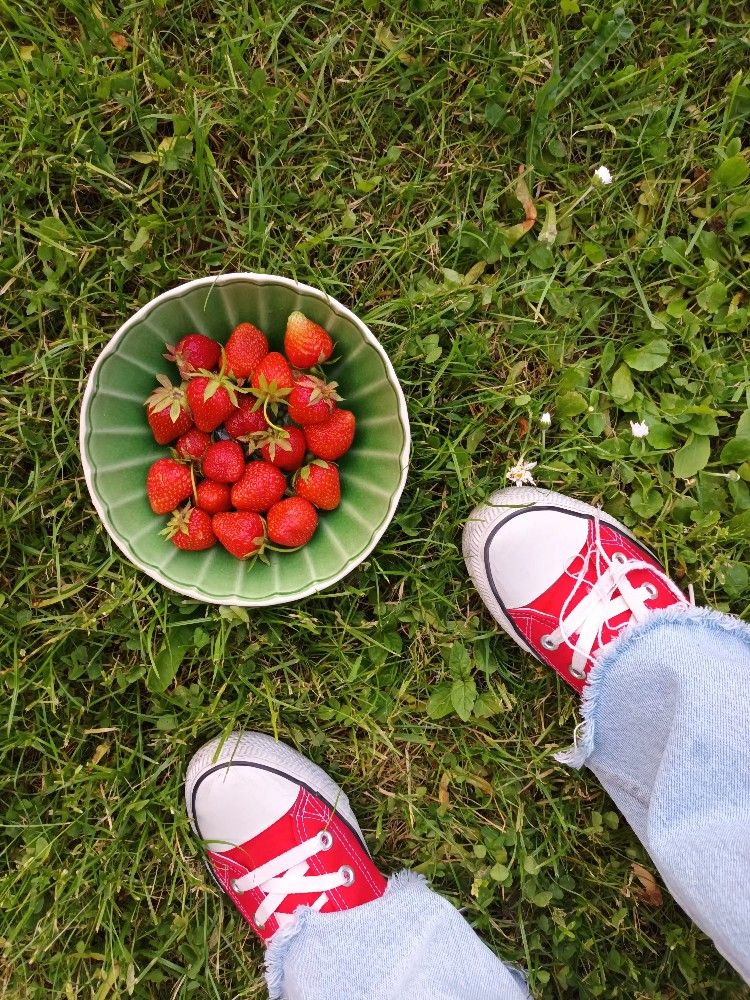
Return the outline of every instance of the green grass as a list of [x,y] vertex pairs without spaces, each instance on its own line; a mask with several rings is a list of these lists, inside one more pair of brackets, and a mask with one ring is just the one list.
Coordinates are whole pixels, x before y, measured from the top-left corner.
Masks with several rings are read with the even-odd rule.
[[[307,752],[346,786],[382,870],[411,866],[425,873],[502,956],[528,965],[536,997],[738,998],[748,993],[670,898],[654,908],[641,899],[631,864],[650,862],[591,774],[563,770],[552,754],[571,741],[577,700],[565,686],[498,634],[466,579],[459,551],[461,524],[521,453],[536,462],[539,482],[602,503],[660,552],[700,601],[747,616],[750,515],[747,328],[750,195],[742,137],[750,111],[747,8],[742,2],[627,4],[619,20],[604,3],[440,0],[288,3],[23,3],[0,0],[0,177],[3,487],[0,842],[7,867],[0,893],[0,991],[9,998],[261,998],[261,950],[206,877],[180,800],[186,761],[201,741],[237,725],[273,732]],[[248,614],[185,602],[137,573],[112,549],[87,497],[77,447],[78,408],[86,375],[103,344],[137,306],[186,278],[236,269],[276,271],[322,287],[361,314],[389,350],[408,397],[415,446],[410,478],[398,515],[372,559],[330,592],[293,606]],[[154,656],[188,623],[195,642],[164,694],[153,681]],[[435,719],[452,672],[467,669],[486,698]],[[513,190],[522,163],[540,214],[535,230],[514,241],[523,212]],[[557,212],[554,244],[538,239],[548,206]],[[632,441],[628,421],[645,419],[653,426],[647,442]],[[613,172],[612,186],[588,189],[600,162]],[[553,426],[543,435],[537,417],[552,411]]]

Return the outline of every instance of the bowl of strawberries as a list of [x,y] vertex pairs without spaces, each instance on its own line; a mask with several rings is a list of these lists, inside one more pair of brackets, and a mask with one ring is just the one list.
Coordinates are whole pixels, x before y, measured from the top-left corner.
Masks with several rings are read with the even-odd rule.
[[127,320],[103,349],[88,379],[81,412],[80,445],[86,481],[96,509],[112,539],[134,565],[164,585],[184,595],[208,603],[262,607],[297,600],[331,586],[360,564],[377,544],[393,516],[407,476],[410,438],[405,398],[387,354],[367,326],[345,306],[315,288],[275,275],[240,273],[192,280],[158,296]]

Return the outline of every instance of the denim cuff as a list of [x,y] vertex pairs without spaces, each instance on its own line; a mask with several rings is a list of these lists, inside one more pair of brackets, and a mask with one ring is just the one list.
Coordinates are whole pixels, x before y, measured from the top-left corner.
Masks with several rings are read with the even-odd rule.
[[[663,630],[667,633],[672,628],[705,630],[719,634],[729,632],[741,632],[750,643],[750,626],[738,619],[709,608],[698,608],[684,604],[677,604],[665,609],[654,611],[644,623],[631,625],[601,651],[588,675],[582,696],[580,710],[582,720],[575,729],[573,745],[568,749],[555,755],[557,761],[576,769],[583,767],[596,748],[597,720],[603,682],[608,673],[615,670],[624,659],[632,655],[639,656],[639,646],[643,639]],[[644,684],[648,684],[648,664],[643,664]],[[638,692],[633,690],[633,696],[637,698]]]

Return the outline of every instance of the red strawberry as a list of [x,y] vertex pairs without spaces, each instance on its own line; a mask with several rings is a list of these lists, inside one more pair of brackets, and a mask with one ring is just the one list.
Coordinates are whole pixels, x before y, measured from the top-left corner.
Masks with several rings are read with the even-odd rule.
[[294,477],[293,485],[297,495],[308,500],[316,507],[321,510],[333,510],[339,506],[341,496],[339,472],[336,464],[330,464],[320,459],[316,459],[301,469]]
[[266,461],[257,460],[248,463],[241,479],[231,489],[231,501],[235,509],[258,512],[265,512],[282,498],[286,490],[287,485],[285,476],[277,467]]
[[198,376],[191,378],[188,383],[186,393],[195,424],[200,430],[209,433],[221,425],[239,405],[234,388],[220,375],[215,376]]
[[165,358],[176,363],[181,376],[185,378],[195,371],[201,369],[209,371],[213,370],[218,363],[221,353],[221,347],[216,341],[202,334],[190,334],[181,338],[175,347],[169,346]]
[[176,511],[162,534],[171,540],[176,547],[189,551],[200,551],[210,548],[215,544],[216,538],[212,525],[212,517],[202,509],[194,508],[188,504],[184,509]]
[[171,442],[190,429],[193,425],[193,419],[188,408],[187,400],[183,386],[174,386],[166,376],[160,374],[156,376],[161,388],[154,389],[147,400],[147,419],[157,443],[162,445]]
[[198,484],[196,491],[197,506],[207,513],[212,514],[232,510],[230,485],[205,479]]
[[221,440],[210,444],[205,453],[202,463],[202,472],[205,477],[220,483],[233,483],[240,479],[244,471],[245,465],[245,459],[242,447],[236,441],[228,440]]
[[348,451],[353,441],[355,430],[355,418],[353,412],[343,409],[335,409],[330,418],[323,423],[305,427],[304,432],[308,450],[316,456],[329,461],[337,460]]
[[222,545],[233,555],[239,559],[244,559],[262,552],[265,542],[265,531],[263,519],[256,513],[245,511],[235,511],[213,515],[213,526],[216,536]]
[[261,361],[252,377],[252,383],[254,394],[265,403],[277,404],[285,400],[293,388],[294,382],[293,376],[287,360],[278,352],[270,352]]
[[289,361],[297,368],[308,368],[325,362],[331,357],[334,347],[333,341],[327,331],[321,326],[306,317],[299,310],[289,314],[284,341],[284,350]]
[[210,436],[206,433],[194,427],[179,437],[175,445],[175,449],[178,456],[183,459],[191,461],[199,461],[202,457],[211,442]]
[[335,408],[335,403],[342,398],[336,393],[337,383],[333,382],[328,384],[311,375],[304,375],[296,380],[294,387],[287,400],[289,417],[301,425],[319,424],[328,419]]
[[148,472],[146,482],[146,492],[152,509],[155,514],[164,514],[173,511],[183,501],[190,497],[193,491],[193,483],[190,469],[183,463],[171,458],[163,458],[154,462]]
[[257,399],[253,396],[243,396],[239,402],[239,407],[225,421],[224,426],[226,431],[235,438],[247,438],[247,436],[263,432],[268,429],[268,423],[261,409],[254,410],[253,408],[260,405]]
[[232,332],[225,347],[226,363],[226,371],[239,380],[251,378],[261,361],[269,353],[269,346],[266,336],[258,329],[250,323],[240,323]]
[[261,447],[262,457],[284,471],[294,471],[302,465],[306,450],[305,437],[302,431],[297,427],[289,426],[282,429],[268,432],[265,436],[258,438],[258,443]]
[[270,508],[267,517],[268,538],[276,544],[288,547],[297,547],[306,544],[312,537],[317,527],[318,517],[314,507],[307,499],[295,496],[280,501]]

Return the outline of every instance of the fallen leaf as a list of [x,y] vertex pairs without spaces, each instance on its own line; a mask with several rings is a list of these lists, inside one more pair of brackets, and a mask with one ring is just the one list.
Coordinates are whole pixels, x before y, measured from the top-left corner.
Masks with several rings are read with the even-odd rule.
[[129,46],[127,38],[122,34],[118,32],[112,32],[110,35],[110,39],[114,47],[119,51],[125,51]]
[[520,417],[517,421],[517,428],[518,436],[522,438],[525,437],[528,432],[529,428],[529,420],[525,417]]
[[522,164],[518,169],[518,176],[515,186],[514,195],[523,207],[525,216],[524,221],[513,226],[505,227],[502,231],[505,238],[512,245],[532,229],[537,220],[537,211],[524,177],[525,168]]
[[446,771],[441,777],[438,792],[438,800],[440,805],[446,807],[449,805],[449,797],[448,788],[451,778],[450,772]]
[[632,868],[633,873],[644,889],[636,894],[639,898],[649,905],[656,907],[663,905],[663,894],[653,874],[647,869],[639,863],[633,863]]

